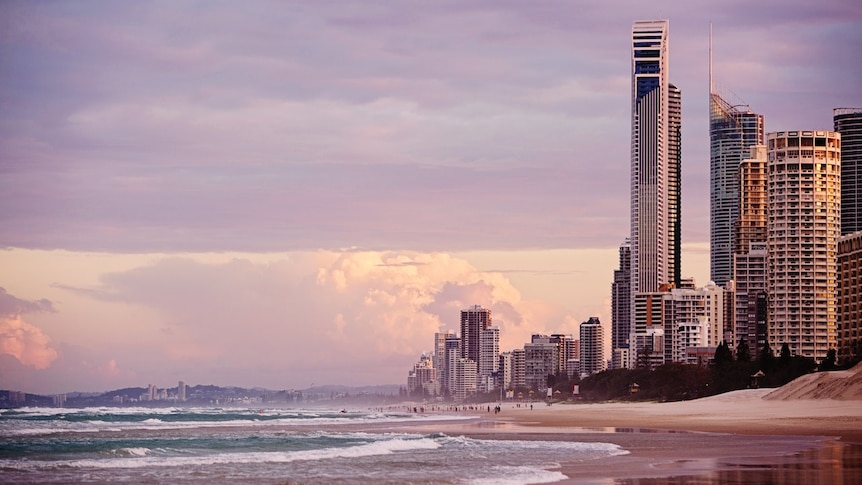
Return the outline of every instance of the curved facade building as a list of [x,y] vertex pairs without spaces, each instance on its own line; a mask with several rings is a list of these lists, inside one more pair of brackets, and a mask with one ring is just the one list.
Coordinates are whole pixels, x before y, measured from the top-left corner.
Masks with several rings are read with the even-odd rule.
[[768,171],[767,265],[769,305],[768,340],[773,350],[779,349],[786,342],[792,354],[823,360],[830,348],[836,347],[837,303],[837,244],[840,233],[841,134],[829,131],[788,131],[768,133],[767,137]]
[[739,215],[739,184],[738,180],[740,163],[749,156],[751,147],[764,144],[764,119],[762,115],[752,112],[746,105],[732,104],[713,91],[710,95],[710,273],[711,280],[721,287],[733,278],[734,226]]

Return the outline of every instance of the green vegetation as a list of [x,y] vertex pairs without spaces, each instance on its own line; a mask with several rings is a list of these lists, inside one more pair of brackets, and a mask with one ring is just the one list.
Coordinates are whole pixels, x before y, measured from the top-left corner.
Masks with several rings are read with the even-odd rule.
[[713,360],[708,367],[675,363],[666,364],[653,369],[621,369],[604,371],[584,379],[579,386],[581,398],[588,400],[632,400],[675,401],[699,398],[735,390],[757,387],[779,387],[801,376],[816,370],[837,370],[834,350],[818,366],[813,359],[799,356],[792,356],[788,345],[784,343],[777,359],[767,343],[754,357],[745,341],[741,341],[733,351],[725,341],[717,348]]

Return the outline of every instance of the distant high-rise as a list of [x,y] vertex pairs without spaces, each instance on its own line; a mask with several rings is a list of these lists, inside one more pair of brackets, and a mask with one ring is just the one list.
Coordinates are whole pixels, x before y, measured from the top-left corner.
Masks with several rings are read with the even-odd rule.
[[833,110],[834,130],[841,134],[841,234],[845,235],[860,231],[862,231],[862,108],[837,108]]
[[786,342],[793,354],[822,360],[836,344],[837,295],[837,241],[840,234],[841,134],[828,131],[789,131],[768,133],[768,188],[767,263],[769,310],[768,321],[768,338],[771,348],[776,349]]
[[481,332],[492,325],[491,310],[486,309],[479,305],[474,305],[468,309],[461,311],[461,321],[460,325],[461,337],[461,357],[469,359],[473,361],[478,365],[480,358],[480,340]]
[[580,372],[581,376],[588,376],[605,370],[606,366],[606,362],[604,354],[604,343],[603,328],[598,317],[591,317],[589,320],[580,324],[579,336],[580,346]]
[[630,184],[631,210],[631,287],[632,295],[638,292],[658,290],[659,285],[669,282],[672,276],[667,273],[670,266],[669,250],[670,194],[668,185],[670,166],[668,153],[670,136],[668,64],[668,20],[638,21],[633,24],[632,45],[631,178]]
[[739,101],[733,102],[729,101],[714,88],[712,77],[712,69],[711,32],[710,31],[709,108],[710,156],[710,279],[720,286],[724,286],[728,280],[733,278],[733,259],[734,225],[739,213],[738,207],[739,199],[738,170],[741,161],[749,156],[751,146],[764,144],[764,119],[762,115],[754,113],[747,105]]
[[480,332],[480,351],[478,363],[479,386],[482,391],[489,392],[497,386],[494,377],[499,368],[499,336],[500,332],[498,327],[490,326]]
[[178,384],[177,399],[180,401],[184,401],[188,398],[186,396],[187,388],[187,387],[184,381],[179,381]]

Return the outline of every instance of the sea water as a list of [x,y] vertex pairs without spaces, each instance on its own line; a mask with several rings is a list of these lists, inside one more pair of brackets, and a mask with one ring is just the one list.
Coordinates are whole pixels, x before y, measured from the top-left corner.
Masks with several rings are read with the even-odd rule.
[[261,483],[286,484],[315,483],[417,483],[494,484],[549,483],[565,479],[559,465],[627,453],[617,445],[610,443],[520,440],[486,440],[441,434],[372,431],[402,424],[470,418],[432,414],[369,411],[351,412],[316,410],[220,408],[25,408],[0,411],[0,483],[206,483],[210,484]]

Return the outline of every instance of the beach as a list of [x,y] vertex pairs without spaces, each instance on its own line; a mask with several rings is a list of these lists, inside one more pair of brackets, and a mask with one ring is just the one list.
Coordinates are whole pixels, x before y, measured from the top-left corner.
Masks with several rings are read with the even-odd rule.
[[[700,484],[803,484],[862,483],[862,400],[846,398],[855,387],[825,381],[831,377],[823,374],[804,378],[798,384],[774,390],[744,390],[685,402],[531,403],[501,403],[501,412],[493,412],[494,405],[424,405],[417,403],[373,409],[194,407],[19,408],[0,411],[0,483],[107,483],[200,484],[263,483],[276,485],[321,483],[510,484],[538,483],[621,484],[695,483]],[[826,393],[832,387],[841,392]]]
[[767,399],[773,388],[736,391],[693,401],[667,402],[558,403],[548,406],[542,402],[503,405],[501,413],[477,413],[476,421],[439,423],[421,429],[490,439],[538,439],[614,443],[629,453],[582,462],[561,463],[561,472],[569,478],[561,483],[664,483],[674,477],[685,483],[857,483],[862,482],[862,401],[833,399]]

